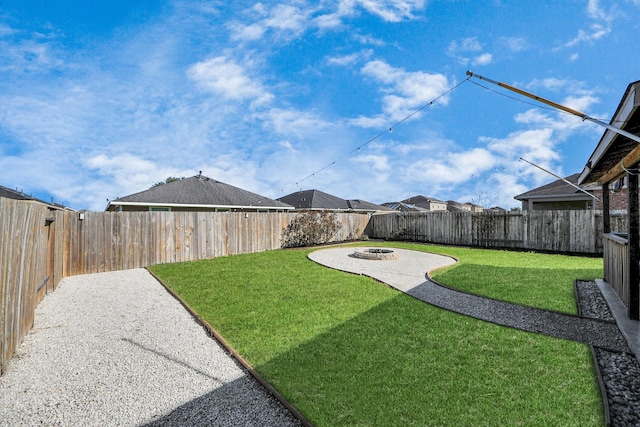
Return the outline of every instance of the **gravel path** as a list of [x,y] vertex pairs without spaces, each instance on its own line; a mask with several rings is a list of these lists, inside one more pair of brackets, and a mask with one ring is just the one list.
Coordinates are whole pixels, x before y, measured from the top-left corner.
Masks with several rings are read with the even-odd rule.
[[37,308],[35,326],[9,362],[5,373],[0,379],[0,426],[40,425],[125,426],[150,425],[229,426],[294,426],[300,423],[229,355],[145,269],[86,275],[65,278],[54,292],[48,295]]
[[[622,351],[615,351],[594,347],[593,352],[602,382],[603,394],[607,401],[610,418],[610,423],[612,427],[626,426],[630,427],[640,425],[640,365],[636,357],[630,350]],[[610,322],[615,322],[615,317],[612,313],[606,300],[603,296],[595,282],[589,281],[577,281],[576,286],[576,292],[578,301],[579,311],[582,316],[595,318]]]

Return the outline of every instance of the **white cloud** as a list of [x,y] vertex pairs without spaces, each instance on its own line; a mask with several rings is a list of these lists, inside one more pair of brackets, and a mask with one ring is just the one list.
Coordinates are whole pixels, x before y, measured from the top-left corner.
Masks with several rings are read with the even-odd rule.
[[355,34],[351,36],[354,37],[352,38],[362,44],[368,45],[379,46],[384,46],[387,44],[384,40],[374,37],[370,35],[363,35]]
[[381,155],[368,154],[366,155],[361,155],[354,158],[354,161],[362,164],[369,165],[373,170],[377,172],[386,171],[390,170],[389,160],[387,156]]
[[504,46],[509,50],[513,52],[520,52],[524,51],[528,49],[528,44],[525,38],[518,37],[499,37],[499,43]]
[[87,159],[87,166],[97,169],[104,173],[116,176],[121,175],[125,179],[129,179],[127,174],[122,174],[123,171],[137,171],[142,173],[146,173],[152,171],[156,168],[156,165],[149,161],[130,154],[122,154],[110,157],[104,154],[101,154]]
[[9,26],[2,23],[0,23],[0,37],[1,37],[14,34],[18,31]]
[[482,173],[493,168],[497,161],[495,157],[490,151],[483,148],[474,148],[466,151],[450,152],[446,153],[442,156],[427,156],[413,162],[408,168],[407,173],[418,178],[429,182],[433,185],[443,185],[463,183],[471,179],[474,175]]
[[18,73],[26,71],[33,73],[46,73],[56,69],[64,68],[65,64],[53,47],[51,43],[33,39],[25,39],[16,44],[0,41],[0,71],[9,71]]
[[[403,20],[414,18],[414,12],[424,8],[425,0],[356,0],[356,3],[369,12],[380,17],[389,22],[399,22]],[[343,2],[352,3],[352,0],[343,0]]]
[[608,11],[602,8],[598,0],[589,0],[586,11],[587,17],[593,21],[586,29],[579,29],[577,35],[572,39],[553,50],[573,47],[583,43],[591,43],[599,40],[607,36],[612,32],[613,22],[619,15],[615,5]]
[[[417,108],[439,97],[448,90],[450,85],[447,77],[442,74],[432,74],[419,71],[415,72],[408,72],[401,68],[395,68],[380,60],[368,62],[361,70],[362,74],[384,85],[381,90],[384,94],[382,107],[384,114],[393,120],[402,118]],[[447,104],[448,100],[445,96],[437,101],[442,104]],[[366,119],[361,117],[357,120],[362,124],[366,123]],[[379,118],[375,118],[371,123],[379,122]]]
[[314,20],[318,27],[324,29],[334,28],[342,26],[344,19],[358,14],[359,9],[362,9],[369,13],[377,16],[383,20],[392,23],[415,19],[416,13],[424,9],[425,4],[425,0],[339,0],[336,9],[332,11],[319,13]]
[[[258,3],[246,11],[250,22],[242,22],[235,20],[227,25],[232,32],[232,39],[239,41],[251,41],[260,39],[268,32],[272,32],[274,36],[280,39],[287,39],[298,37],[310,28],[324,30],[329,30],[343,27],[346,19],[356,16],[363,10],[382,19],[387,22],[395,23],[417,18],[416,13],[424,9],[425,0],[340,0],[334,3],[316,5],[310,2],[304,2],[280,3],[270,7],[262,3]],[[379,44],[383,41],[370,38],[367,43]]]
[[484,53],[474,58],[472,62],[473,65],[487,65],[491,63],[492,61],[492,55],[489,53]]
[[244,68],[232,60],[224,56],[220,56],[199,62],[190,67],[187,73],[188,77],[195,81],[201,86],[217,94],[233,100],[252,100],[258,104],[267,103],[273,99],[273,95],[264,88],[261,83],[249,77]]
[[280,38],[287,38],[296,37],[304,32],[309,24],[309,20],[311,9],[305,10],[293,5],[287,4],[278,4],[269,10],[263,3],[257,3],[248,13],[256,17],[255,22],[247,24],[236,21],[231,22],[228,26],[232,32],[232,39],[237,41],[242,40],[248,41],[261,39],[268,31],[272,31]]
[[608,35],[611,31],[610,27],[599,24],[594,24],[590,26],[589,31],[581,30],[583,29],[578,30],[578,35],[573,39],[567,42],[563,45],[561,47],[565,48],[572,47],[584,42],[591,42],[596,41]]
[[549,128],[536,129],[511,132],[506,138],[496,138],[482,137],[481,141],[487,143],[487,147],[492,151],[504,158],[515,159],[522,157],[526,158],[531,161],[545,165],[550,166],[551,162],[559,160],[559,156],[555,148],[556,142],[553,138],[553,130]]
[[359,116],[356,118],[349,121],[351,125],[364,128],[382,128],[387,125],[388,125],[389,121],[387,117],[383,115],[377,115],[371,117],[363,116]]
[[256,116],[263,122],[266,127],[280,135],[296,137],[302,139],[308,137],[320,135],[332,132],[336,129],[336,123],[332,123],[327,121],[322,117],[312,113],[308,112],[291,109],[273,108]]
[[613,17],[601,8],[599,0],[589,0],[587,7],[587,13],[590,18],[596,20],[600,20],[608,22],[612,21]]
[[364,51],[358,52],[352,54],[340,56],[330,57],[327,58],[327,63],[330,65],[347,66],[352,65],[366,59],[370,58],[373,53],[373,51],[369,49]]
[[471,63],[474,65],[486,65],[492,62],[492,54],[483,51],[483,46],[476,37],[470,37],[451,41],[447,49],[447,55],[448,55],[454,58],[460,63],[464,65]]
[[450,42],[448,49],[449,52],[454,55],[460,52],[478,52],[482,50],[482,46],[476,37],[471,37],[467,38],[463,38],[455,41]]
[[262,23],[258,23],[246,25],[236,22],[229,24],[229,27],[233,34],[233,40],[259,40],[263,37],[266,32],[267,28]]
[[0,126],[9,130],[31,149],[44,148],[55,148],[65,144],[85,130],[91,115],[91,110],[95,105],[95,98],[86,87],[75,85],[65,85],[58,88],[46,88],[39,95],[0,95]]

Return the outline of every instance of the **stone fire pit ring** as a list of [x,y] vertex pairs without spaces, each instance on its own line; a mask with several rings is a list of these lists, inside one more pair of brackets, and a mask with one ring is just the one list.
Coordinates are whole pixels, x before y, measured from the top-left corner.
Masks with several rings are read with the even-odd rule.
[[398,253],[391,249],[383,248],[358,248],[352,255],[353,257],[361,259],[372,260],[394,260],[399,258]]

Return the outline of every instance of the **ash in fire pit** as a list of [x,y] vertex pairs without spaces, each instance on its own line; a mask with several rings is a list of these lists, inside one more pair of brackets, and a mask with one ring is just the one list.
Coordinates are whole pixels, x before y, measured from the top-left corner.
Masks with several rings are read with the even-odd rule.
[[367,248],[363,249],[356,249],[352,256],[362,259],[375,260],[393,260],[398,258],[398,254],[391,249],[373,248]]

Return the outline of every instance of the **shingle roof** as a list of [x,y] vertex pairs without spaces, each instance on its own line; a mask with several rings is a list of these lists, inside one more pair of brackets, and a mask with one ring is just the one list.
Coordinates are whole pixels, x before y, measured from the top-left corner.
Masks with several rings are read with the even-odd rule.
[[401,201],[403,203],[415,205],[420,206],[420,204],[431,203],[429,202],[441,203],[445,203],[444,201],[434,198],[428,197],[421,195],[417,195]]
[[192,207],[202,206],[211,207],[234,207],[272,209],[291,209],[292,207],[285,203],[265,197],[201,175],[197,175],[154,187],[150,189],[110,201],[107,210],[110,206],[127,205],[166,205],[170,206],[181,205]]
[[295,192],[277,199],[278,200],[293,206],[297,209],[316,209],[339,210],[349,210],[350,208],[347,200],[328,194],[318,190],[313,189]]
[[34,198],[16,190],[13,190],[9,188],[2,186],[0,186],[0,197],[3,197],[16,200],[35,200]]
[[277,199],[293,206],[297,209],[336,210],[360,211],[371,212],[393,210],[384,206],[358,199],[354,199],[346,200],[314,189],[295,192]]
[[405,212],[427,212],[430,210],[415,205],[411,205],[406,203],[400,202],[387,202],[382,205],[383,206],[390,208],[393,210]]
[[64,206],[60,204],[51,202],[51,203],[42,200],[28,195],[22,192],[5,187],[0,185],[0,197],[2,197],[17,200],[28,201],[32,201],[44,204],[52,208],[60,210],[69,209]]
[[445,203],[447,203],[447,211],[454,212],[467,212],[471,209],[467,206],[464,204],[451,200],[449,200]]
[[[590,197],[561,179],[559,179],[548,184],[541,186],[519,195],[515,196],[515,200],[525,200],[533,198],[550,197],[556,197],[560,196],[565,197],[584,197],[588,198]],[[576,185],[581,174],[577,173],[563,178]]]
[[351,199],[347,201],[351,210],[370,211],[394,211],[394,209],[385,206],[372,203],[358,199]]

